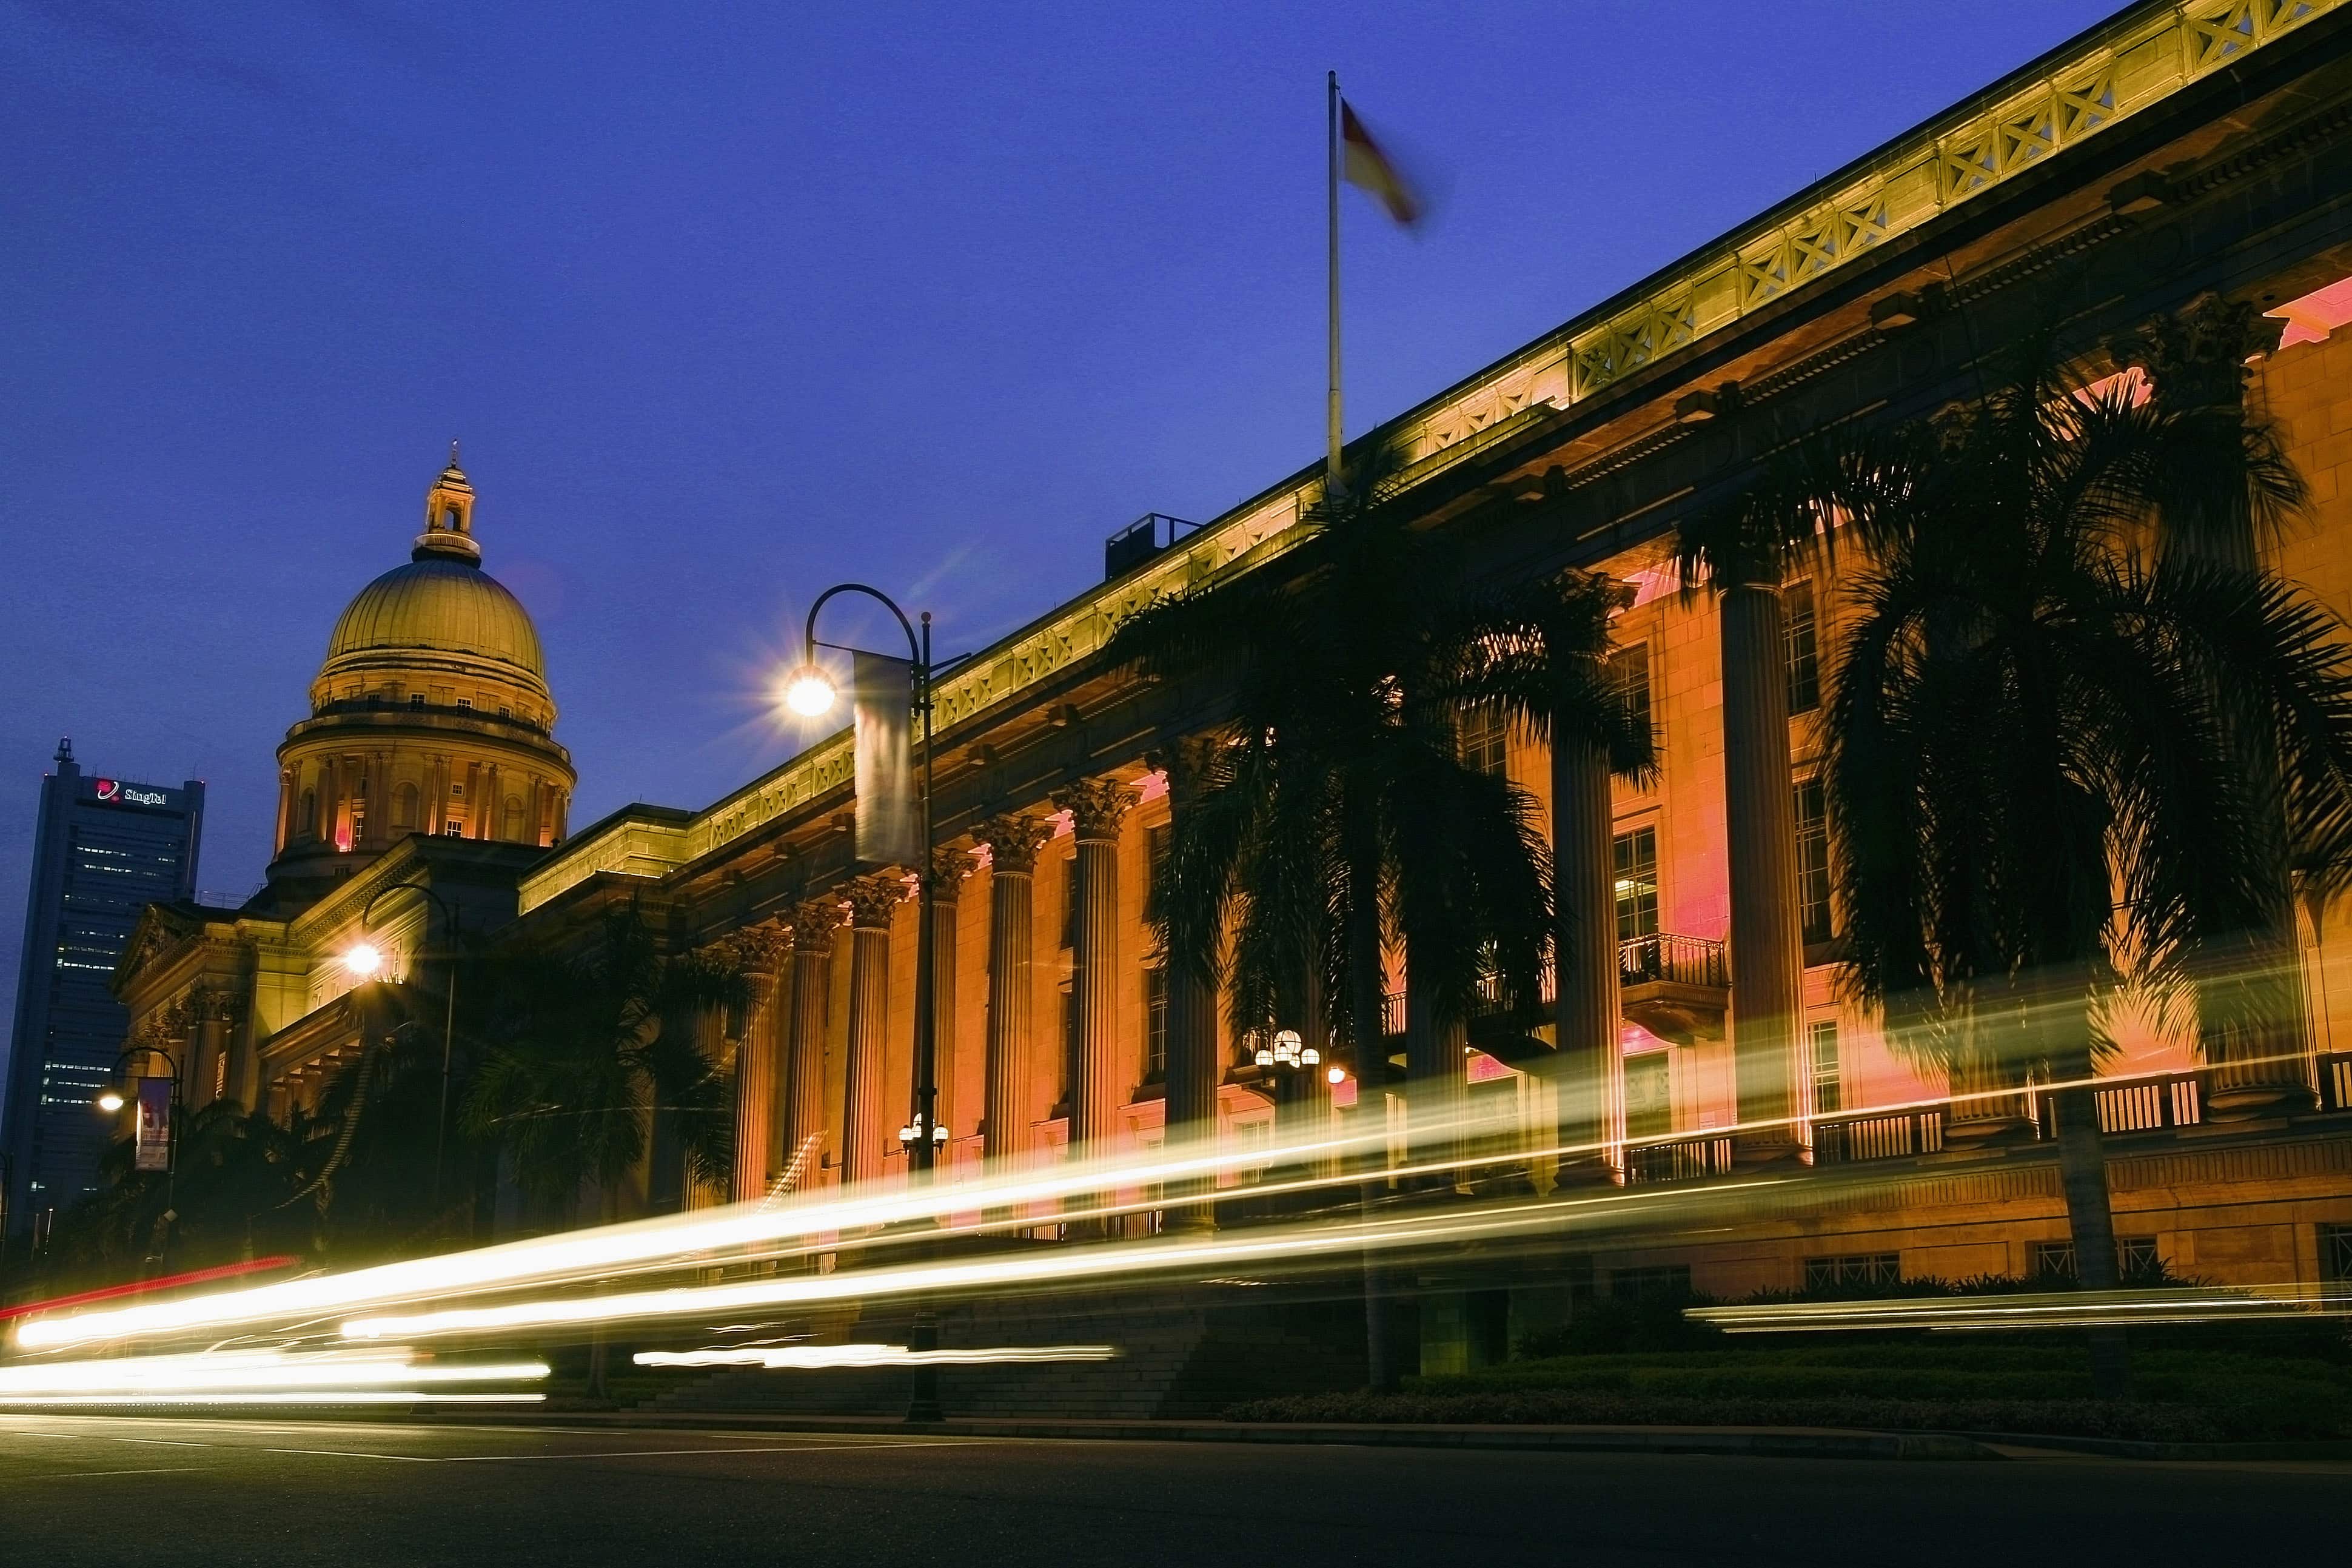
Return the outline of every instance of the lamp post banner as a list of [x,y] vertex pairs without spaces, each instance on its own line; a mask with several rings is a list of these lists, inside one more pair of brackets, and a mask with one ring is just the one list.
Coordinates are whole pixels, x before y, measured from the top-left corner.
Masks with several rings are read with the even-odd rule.
[[135,1102],[134,1167],[139,1172],[157,1172],[169,1170],[173,1084],[169,1077],[150,1077],[138,1079]]
[[856,858],[874,865],[916,866],[921,858],[918,837],[912,773],[913,667],[909,661],[860,651],[853,655],[855,836]]

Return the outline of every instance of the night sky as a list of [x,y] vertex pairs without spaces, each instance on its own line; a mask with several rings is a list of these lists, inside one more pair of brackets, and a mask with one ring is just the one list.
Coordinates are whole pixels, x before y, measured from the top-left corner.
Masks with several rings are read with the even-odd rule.
[[2100,0],[2049,0],[1958,18],[1946,3],[1550,3],[919,5],[284,3],[0,0],[0,327],[6,531],[0,616],[0,997],[13,997],[39,777],[64,733],[88,772],[211,787],[199,884],[240,898],[260,880],[276,800],[274,745],[300,715],[334,616],[365,581],[404,561],[450,437],[462,437],[486,563],[536,616],[579,779],[575,826],[633,799],[699,807],[775,764],[799,738],[768,716],[767,682],[810,595],[852,575],[935,610],[942,653],[983,645],[1099,579],[1103,535],[1150,510],[1207,520],[1320,452],[1323,370],[1323,70],[1334,67],[1368,123],[1433,179],[1439,209],[1422,237],[1401,237],[1356,193],[1346,208],[1349,433],[1419,401],[2043,51],[2113,9]]

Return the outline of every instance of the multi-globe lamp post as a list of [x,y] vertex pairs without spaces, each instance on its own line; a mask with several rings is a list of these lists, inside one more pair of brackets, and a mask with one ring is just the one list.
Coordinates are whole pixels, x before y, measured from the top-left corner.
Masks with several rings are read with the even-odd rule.
[[[861,583],[844,583],[826,589],[813,602],[804,625],[802,664],[788,676],[782,695],[786,708],[805,718],[822,717],[835,709],[839,694],[835,679],[816,660],[819,643],[815,636],[818,614],[832,598],[843,594],[860,594],[879,603],[898,620],[908,640],[914,713],[920,724],[921,779],[918,814],[916,872],[919,904],[915,980],[913,1088],[909,1119],[899,1131],[899,1141],[908,1157],[910,1185],[928,1184],[950,1135],[937,1115],[934,959],[935,868],[933,863],[933,701],[929,612],[920,614],[920,629],[888,595]],[[913,1369],[913,1388],[907,1417],[911,1423],[942,1420],[936,1365],[919,1361]],[[909,1337],[909,1350],[919,1353],[937,1350],[937,1321],[926,1302],[919,1303]]]

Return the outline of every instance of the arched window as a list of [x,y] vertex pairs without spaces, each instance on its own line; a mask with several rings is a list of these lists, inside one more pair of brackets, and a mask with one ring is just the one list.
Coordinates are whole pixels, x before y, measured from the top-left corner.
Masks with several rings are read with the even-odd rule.
[[419,792],[417,786],[410,783],[403,783],[396,787],[394,796],[393,827],[402,830],[414,830],[418,825]]
[[459,531],[461,524],[461,512],[458,507],[453,504],[446,507],[444,513],[444,527],[452,531]]
[[306,789],[301,793],[299,809],[293,836],[297,837],[315,837],[318,834],[318,824],[315,790]]
[[524,840],[524,808],[520,796],[509,795],[505,802],[503,813],[503,830],[500,836],[505,841],[520,842]]

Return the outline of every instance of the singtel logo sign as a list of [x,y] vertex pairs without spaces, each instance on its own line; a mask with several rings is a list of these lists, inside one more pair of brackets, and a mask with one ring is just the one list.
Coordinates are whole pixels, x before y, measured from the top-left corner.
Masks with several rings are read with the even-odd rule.
[[167,794],[162,790],[135,785],[107,778],[94,779],[96,796],[100,801],[161,806],[168,804]]

